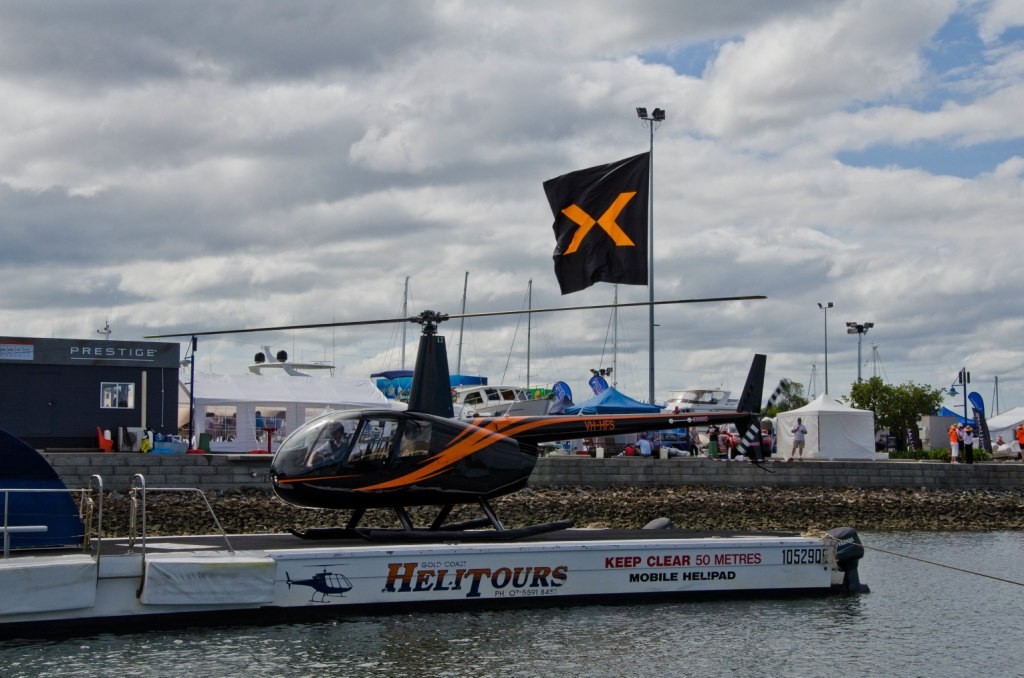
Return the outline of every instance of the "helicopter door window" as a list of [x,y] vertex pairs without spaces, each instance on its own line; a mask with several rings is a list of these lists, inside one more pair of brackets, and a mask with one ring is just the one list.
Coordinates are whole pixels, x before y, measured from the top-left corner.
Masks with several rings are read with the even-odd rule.
[[405,459],[415,457],[428,456],[430,451],[429,446],[431,435],[431,427],[429,423],[409,420],[405,422],[404,430],[399,450],[399,459]]
[[388,419],[369,419],[364,421],[359,436],[357,444],[350,457],[351,461],[363,461],[386,462],[395,440],[398,427],[397,421]]

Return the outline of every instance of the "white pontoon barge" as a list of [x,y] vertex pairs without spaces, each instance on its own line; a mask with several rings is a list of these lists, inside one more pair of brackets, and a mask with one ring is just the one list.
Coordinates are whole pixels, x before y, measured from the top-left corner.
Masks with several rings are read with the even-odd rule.
[[[857,578],[857,562],[864,552],[854,530],[845,527],[820,535],[691,532],[669,528],[632,530],[566,529],[503,542],[501,532],[471,534],[471,542],[401,542],[384,537],[305,540],[292,534],[153,537],[146,536],[146,490],[143,477],[136,475],[130,492],[136,534],[130,539],[103,539],[102,480],[94,475],[91,490],[63,490],[92,500],[83,546],[76,548],[11,548],[12,536],[45,535],[47,525],[18,525],[17,515],[4,514],[4,553],[0,565],[0,637],[21,637],[223,623],[263,623],[415,609],[487,608],[550,604],[561,605],[679,599],[827,594],[864,591]],[[5,508],[20,493],[61,491],[0,489]],[[201,490],[149,488],[149,492],[193,492],[213,515]]]

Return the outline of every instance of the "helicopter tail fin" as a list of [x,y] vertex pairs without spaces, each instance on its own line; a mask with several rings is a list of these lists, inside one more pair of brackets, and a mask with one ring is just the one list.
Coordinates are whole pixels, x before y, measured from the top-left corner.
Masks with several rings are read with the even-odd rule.
[[761,410],[766,363],[766,356],[762,354],[755,354],[746,382],[738,402],[737,412],[747,412],[760,414]]
[[[761,438],[760,417],[766,361],[766,356],[761,354],[755,354],[738,406],[737,411],[751,413],[744,432],[741,426],[739,430],[743,432],[739,448],[741,454],[745,455],[751,452],[753,457],[756,461],[761,461],[767,453],[761,449]],[[776,398],[781,390],[781,385],[772,398]]]

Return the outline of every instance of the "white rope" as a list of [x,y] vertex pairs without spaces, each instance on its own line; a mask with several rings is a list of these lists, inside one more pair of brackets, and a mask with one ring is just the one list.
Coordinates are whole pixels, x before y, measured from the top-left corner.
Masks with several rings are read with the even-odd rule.
[[[861,545],[864,549],[899,557],[940,567],[1019,586],[1024,586],[1024,582],[1004,578],[958,567],[922,558],[912,556],[862,544]],[[826,532],[815,530],[803,532],[802,536],[814,537],[830,539],[833,541],[838,542],[836,538]]]

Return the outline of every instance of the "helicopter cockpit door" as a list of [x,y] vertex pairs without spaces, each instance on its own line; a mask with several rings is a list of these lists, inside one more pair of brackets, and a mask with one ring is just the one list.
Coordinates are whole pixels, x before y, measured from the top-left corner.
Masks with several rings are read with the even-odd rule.
[[392,449],[395,443],[399,427],[397,420],[382,418],[365,418],[360,423],[355,446],[350,456],[350,461],[361,462],[373,462],[379,465],[383,465],[389,460]]
[[424,457],[430,454],[431,427],[429,423],[407,420],[401,423],[397,420],[388,418],[369,418],[362,420],[355,445],[350,456],[350,462],[368,462],[380,466],[391,465],[414,458]]

